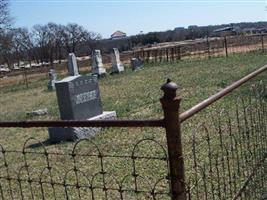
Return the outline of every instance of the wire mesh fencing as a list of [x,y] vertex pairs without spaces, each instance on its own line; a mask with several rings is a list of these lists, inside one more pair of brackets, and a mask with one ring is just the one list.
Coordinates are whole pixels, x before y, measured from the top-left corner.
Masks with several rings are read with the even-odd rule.
[[227,102],[232,102],[222,105],[212,106],[207,112],[203,113],[203,119],[199,121],[185,125],[188,128],[193,131],[191,135],[186,137],[184,144],[185,151],[184,155],[186,162],[187,199],[265,199],[267,192],[266,187],[267,179],[266,166],[267,156],[266,152],[267,148],[266,140],[267,136],[267,94],[266,83],[261,82],[252,86],[250,91],[246,90],[242,90],[237,96],[233,95]]
[[133,52],[133,56],[142,59],[145,63],[168,62],[178,61],[182,59],[201,58],[208,58],[220,56],[224,56],[228,57],[230,53],[231,54],[239,53],[258,52],[264,53],[266,50],[267,35],[263,34],[258,35],[240,35],[232,36],[204,38],[198,39],[191,41],[182,42],[179,44],[175,44],[175,43],[163,46],[147,48],[137,50]]
[[[157,132],[162,133],[162,129],[155,129],[152,133],[148,131],[149,138],[145,136],[139,137],[134,134],[139,134],[143,129],[138,132],[127,129],[113,128],[108,128],[104,132],[113,133],[113,140],[111,139],[98,141],[93,139],[86,139],[80,140],[73,144],[66,143],[48,146],[35,138],[30,138],[26,140],[21,150],[9,150],[0,145],[0,199],[170,199],[168,164],[168,158],[166,150],[166,144],[162,138],[158,139]],[[118,139],[120,138],[119,142],[115,143]]]

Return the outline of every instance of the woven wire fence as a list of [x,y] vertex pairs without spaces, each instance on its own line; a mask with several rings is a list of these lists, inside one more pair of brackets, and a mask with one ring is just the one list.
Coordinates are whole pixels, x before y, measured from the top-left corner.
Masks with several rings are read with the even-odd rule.
[[[163,138],[158,137],[156,133],[164,134],[164,130],[159,128],[155,129],[151,132],[140,128],[137,133],[136,129],[116,128],[108,128],[102,132],[102,137],[113,132],[114,141],[110,138],[105,141],[100,141],[92,139],[86,139],[80,140],[73,144],[65,143],[58,145],[47,146],[35,138],[30,138],[26,140],[21,150],[8,150],[0,145],[0,199],[170,199],[169,190],[168,160],[165,142]],[[140,134],[145,131],[150,137],[145,137],[141,138],[134,134]],[[112,143],[120,138],[120,142]]]
[[146,63],[168,62],[179,61],[183,59],[200,58],[207,58],[221,56],[228,56],[228,54],[242,53],[255,52],[266,52],[267,39],[267,35],[263,34],[261,35],[240,35],[234,36],[206,38],[198,39],[194,41],[187,42],[186,44],[177,44],[173,43],[168,46],[148,48],[148,49],[137,50],[133,52],[133,56],[140,58]]
[[186,173],[187,191],[187,199],[204,199],[208,200],[227,199],[248,199],[250,200],[266,198],[267,190],[267,175],[266,171],[267,157],[267,144],[266,140],[267,136],[267,87],[266,83],[261,82],[251,86],[250,90],[243,88],[238,95],[231,94],[228,98],[228,104],[213,105],[204,113],[201,120],[186,122],[184,129],[194,130],[192,134],[184,137],[184,152]]

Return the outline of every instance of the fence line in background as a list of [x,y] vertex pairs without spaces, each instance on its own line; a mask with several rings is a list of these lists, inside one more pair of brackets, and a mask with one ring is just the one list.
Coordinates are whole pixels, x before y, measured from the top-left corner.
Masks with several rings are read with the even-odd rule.
[[[260,50],[263,54],[265,51],[265,42],[267,34],[262,34],[258,35],[232,36],[226,36],[218,38],[197,39],[194,41],[184,41],[188,43],[183,44],[179,44],[166,46],[159,46],[148,48],[135,49],[126,53],[121,53],[121,58],[122,62],[130,63],[130,59],[133,57],[137,57],[141,59],[146,63],[167,61],[168,62],[177,61],[188,58],[205,57],[212,58],[210,57],[224,54],[227,58],[229,54],[236,53],[251,51]],[[48,72],[49,65],[44,65],[37,68],[32,67],[31,69],[23,69],[24,73],[19,71],[3,72],[1,76],[9,75],[8,76],[24,74],[24,81],[26,85],[26,81],[27,75],[35,73]],[[111,63],[110,59],[104,59],[104,64]],[[88,65],[90,65],[90,61],[86,60],[85,59],[77,62],[88,62]],[[108,58],[111,56],[108,54],[103,54],[103,57]],[[251,47],[251,45],[255,45],[257,44],[260,46]]]
[[[237,36],[226,36],[219,38],[208,38],[200,40],[193,41],[186,44],[181,44],[159,47],[145,48],[133,51],[133,57],[138,57],[147,63],[152,62],[173,61],[177,61],[183,58],[189,58],[206,57],[211,58],[212,56],[225,55],[227,58],[229,54],[253,51],[260,50],[263,54],[265,51],[265,46],[266,34],[259,34],[261,35]],[[256,45],[260,45],[254,47],[251,45]]]

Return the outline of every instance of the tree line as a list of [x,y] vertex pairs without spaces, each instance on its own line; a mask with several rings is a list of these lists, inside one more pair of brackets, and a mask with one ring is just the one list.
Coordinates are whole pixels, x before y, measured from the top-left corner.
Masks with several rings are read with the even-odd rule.
[[65,26],[63,25],[53,23],[49,23],[45,25],[36,25],[30,30],[23,28],[14,28],[3,31],[1,35],[2,41],[1,52],[2,60],[9,65],[15,61],[19,64],[20,60],[25,60],[30,62],[33,61],[37,63],[49,62],[53,63],[55,59],[60,61],[65,57],[66,53],[76,52],[79,45],[85,42],[89,44],[93,41],[102,38],[99,34],[92,32],[87,31],[84,27],[74,23],[71,23]]
[[97,33],[87,30],[82,26],[75,23],[71,23],[64,25],[54,23],[50,23],[43,25],[34,25],[30,30],[26,28],[12,28],[12,20],[9,14],[8,1],[4,0],[0,0],[0,56],[1,54],[0,63],[7,63],[9,67],[15,62],[19,64],[21,60],[25,61],[39,63],[47,62],[52,63],[56,60],[60,61],[65,57],[67,53],[76,52],[78,47],[83,43],[87,43],[87,45],[93,44],[93,41],[101,39],[101,35]]

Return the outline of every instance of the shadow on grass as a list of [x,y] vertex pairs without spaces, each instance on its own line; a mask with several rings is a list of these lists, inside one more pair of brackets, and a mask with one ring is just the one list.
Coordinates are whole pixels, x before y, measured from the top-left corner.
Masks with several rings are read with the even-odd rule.
[[38,148],[44,146],[49,146],[65,143],[69,143],[73,141],[67,141],[55,142],[51,142],[50,139],[47,139],[41,142],[35,143],[27,146],[26,148],[33,148],[31,149]]

